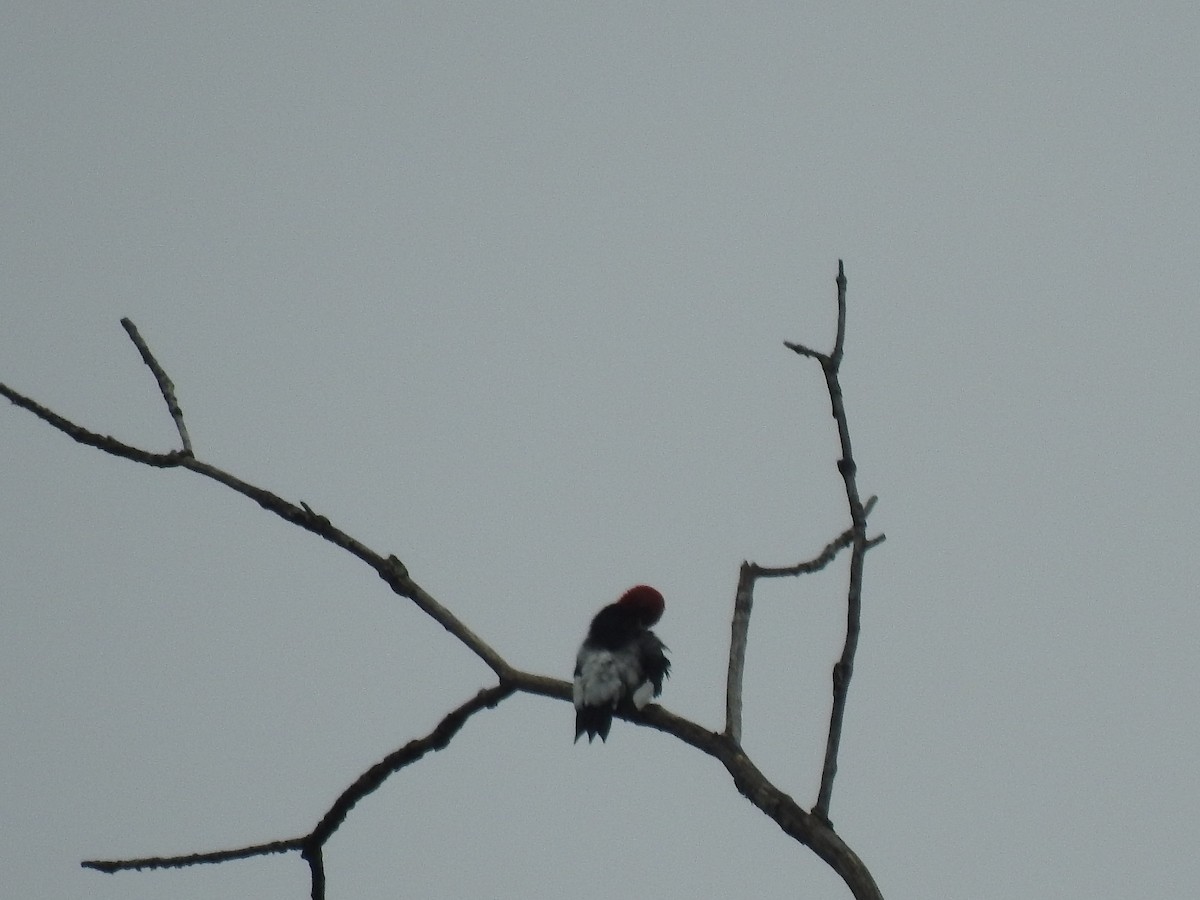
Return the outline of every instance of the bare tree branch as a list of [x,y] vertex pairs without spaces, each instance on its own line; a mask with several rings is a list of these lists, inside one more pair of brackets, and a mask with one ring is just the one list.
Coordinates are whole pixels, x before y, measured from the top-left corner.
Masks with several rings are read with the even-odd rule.
[[[852,528],[845,531],[831,542],[815,557],[810,560],[786,567],[765,567],[749,562],[755,578],[767,578],[788,577],[813,573],[826,567],[837,555],[840,551],[853,543],[854,531]],[[864,515],[868,515],[878,498],[872,496],[864,506]],[[882,535],[872,541],[879,544],[885,539]]]
[[128,317],[120,319],[121,323],[138,350],[143,360],[154,375],[169,412],[176,426],[184,453],[192,456],[193,450],[181,409],[175,396],[173,383],[152,353],[133,322]]
[[847,596],[847,628],[843,651],[832,672],[833,702],[818,801],[812,813],[827,822],[848,693],[860,629],[863,566],[866,550],[885,539],[883,535],[869,541],[866,536],[866,518],[870,503],[864,505],[860,499],[856,478],[856,467],[851,448],[848,423],[839,376],[839,370],[844,351],[847,282],[843,261],[839,260],[836,282],[838,318],[834,350],[827,356],[798,344],[787,342],[786,346],[800,355],[816,359],[823,371],[831,404],[831,413],[837,424],[841,454],[837,467],[843,479],[851,521],[851,547],[850,578]]
[[328,518],[315,512],[306,504],[295,505],[272,493],[242,480],[183,451],[174,451],[164,454],[149,452],[123,443],[111,437],[97,434],[68,420],[0,383],[0,393],[14,403],[30,411],[79,443],[96,447],[110,454],[148,465],[162,468],[175,467],[184,468],[216,481],[257,502],[261,507],[349,552],[374,568],[395,593],[413,601],[420,609],[436,621],[487,664],[502,679],[511,668],[496,651],[414,581],[403,564],[393,555],[385,558],[331,524]]
[[725,735],[733,742],[740,745],[742,737],[742,705],[744,670],[750,618],[752,612],[754,579],[751,562],[743,561],[739,571],[739,577],[735,595],[734,609],[731,620],[731,635],[729,661],[727,670]]
[[322,846],[340,826],[357,803],[380,787],[389,776],[420,759],[429,753],[444,749],[472,715],[484,709],[493,708],[515,692],[515,685],[504,683],[479,691],[476,695],[446,715],[427,736],[412,741],[385,757],[365,772],[340,795],[309,836],[308,841]]
[[502,684],[481,691],[445,716],[427,736],[411,741],[371,767],[340,795],[310,833],[303,837],[228,850],[172,857],[154,857],[125,860],[86,860],[80,866],[108,873],[129,870],[175,868],[216,863],[299,850],[310,866],[313,900],[324,898],[324,874],[322,848],[340,826],[357,803],[380,787],[388,777],[432,752],[444,749],[472,715],[486,708],[493,708],[516,691],[514,685]]
[[120,871],[149,869],[180,868],[203,864],[212,864],[255,857],[289,852],[301,849],[305,838],[294,838],[228,850],[190,854],[172,857],[153,857],[125,860],[87,860],[80,862],[82,867],[110,874]]
[[[742,565],[733,621],[725,732],[716,733],[653,704],[640,711],[621,708],[616,716],[664,732],[717,759],[731,775],[738,790],[790,836],[809,847],[843,878],[856,900],[883,900],[867,868],[834,831],[828,819],[828,790],[836,764],[837,745],[858,630],[863,553],[885,537],[865,538],[865,521],[875,499],[859,502],[837,373],[844,337],[845,278],[839,261],[839,326],[834,352],[828,356],[798,345],[788,344],[797,353],[819,360],[825,375],[843,447],[839,467],[846,484],[853,526],[825,547],[817,557],[790,567],[768,568],[747,562]],[[740,747],[742,677],[753,587],[758,578],[797,575],[821,569],[849,545],[852,549],[847,646],[834,672],[835,700],[819,804],[811,814],[769,782]],[[176,868],[299,850],[310,869],[313,900],[325,900],[324,845],[360,800],[378,788],[389,776],[448,744],[472,715],[519,692],[572,702],[572,687],[567,681],[518,670],[412,579],[402,562],[393,554],[385,558],[332,524],[302,500],[298,505],[195,458],[172,384],[130,320],[121,321],[156,378],[184,448],[166,453],[153,453],[86,429],[0,383],[0,394],[78,442],[138,463],[161,468],[185,468],[211,479],[255,501],[265,509],[343,549],[370,565],[395,593],[410,600],[483,661],[500,680],[447,714],[427,736],[410,741],[361,774],[337,799],[307,836],[229,850],[172,857],[84,861],[82,866],[105,872],[151,868]]]
[[301,852],[302,858],[308,863],[310,870],[310,879],[311,887],[310,894],[311,900],[325,900],[325,874],[323,856],[323,845],[309,842],[304,845]]
[[[743,678],[754,587],[758,579],[796,576],[821,570],[833,560],[839,552],[853,542],[854,531],[851,527],[832,541],[813,559],[788,567],[768,568],[749,562],[743,562],[740,570],[731,625],[730,654],[727,675],[725,734],[737,743],[741,742]],[[873,495],[864,506],[864,515],[869,514],[877,499]],[[868,543],[872,546],[885,540],[883,535]]]
[[14,404],[27,410],[81,444],[95,447],[107,453],[154,467],[165,468],[178,466],[184,454],[180,451],[162,454],[148,452],[128,445],[112,437],[92,432],[72,422],[1,383],[0,395],[8,399]]
[[[865,865],[833,829],[831,825],[805,810],[788,795],[774,786],[746,755],[738,742],[725,733],[715,732],[653,703],[638,712],[623,707],[614,713],[619,718],[644,725],[670,735],[712,757],[722,764],[732,777],[737,790],[792,838],[810,848],[842,877],[856,900],[882,900],[882,895]],[[568,682],[514,670],[510,682],[521,691],[571,702],[571,686]]]
[[713,757],[723,765],[732,777],[738,791],[779,826],[788,835],[811,849],[841,877],[857,900],[882,900],[882,895],[865,865],[828,823],[803,809],[792,797],[780,790],[756,767],[737,742],[726,734],[712,732],[659,706],[647,706],[637,717],[631,714],[621,716],[634,721],[640,721],[652,728],[667,733]]

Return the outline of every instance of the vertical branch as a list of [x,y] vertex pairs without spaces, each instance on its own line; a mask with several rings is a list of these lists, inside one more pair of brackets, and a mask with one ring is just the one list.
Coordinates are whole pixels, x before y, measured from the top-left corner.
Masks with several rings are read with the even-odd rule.
[[311,881],[311,900],[325,900],[325,875],[323,859],[323,845],[310,839],[305,844],[301,852],[302,857],[309,864]]
[[838,309],[837,326],[834,349],[830,357],[830,362],[835,371],[839,367],[842,358],[844,345],[846,312],[846,293],[847,281],[844,271],[844,265],[843,260],[839,259],[838,264],[838,274],[835,280],[837,288],[837,305]]
[[749,622],[752,609],[754,584],[759,577],[793,576],[821,569],[845,546],[853,547],[849,592],[846,645],[833,673],[833,706],[816,812],[826,822],[841,733],[848,685],[852,672],[860,625],[862,565],[866,549],[883,540],[882,535],[870,541],[865,538],[866,518],[875,501],[873,496],[864,506],[858,491],[847,421],[838,373],[844,350],[847,282],[843,261],[839,259],[837,278],[837,328],[833,351],[829,355],[801,345],[785,342],[788,347],[800,355],[815,359],[821,364],[831,402],[831,412],[837,424],[841,451],[838,468],[843,477],[852,525],[813,560],[786,568],[767,568],[744,561],[740,571],[731,626],[731,643],[727,678],[725,735],[737,744],[741,742],[743,681]]
[[741,743],[743,681],[749,622],[752,609],[754,577],[752,564],[744,561],[741,565],[732,620],[730,654],[727,678],[725,735],[737,744]]
[[846,637],[842,655],[834,666],[832,674],[833,701],[826,749],[817,804],[812,811],[815,815],[828,824],[833,781],[837,773],[838,757],[849,685],[853,672],[853,665],[859,636],[861,611],[861,591],[865,542],[862,538],[862,532],[856,532],[850,563],[850,582],[848,592]]
[[841,452],[837,467],[843,478],[852,526],[850,577],[847,598],[847,625],[844,649],[832,672],[833,699],[827,743],[817,804],[813,811],[821,820],[828,821],[833,782],[837,771],[837,761],[848,693],[860,629],[863,563],[867,547],[865,513],[856,482],[856,467],[851,448],[847,418],[839,376],[839,370],[844,348],[847,282],[840,259],[837,280],[838,326],[833,354],[821,360],[831,402],[831,412],[837,423]]
[[847,628],[843,651],[832,672],[832,688],[833,698],[827,742],[817,803],[812,813],[827,823],[833,782],[837,769],[837,762],[849,684],[852,675],[860,628],[863,563],[866,550],[883,540],[882,535],[870,540],[866,538],[866,519],[870,503],[866,507],[860,499],[839,372],[844,350],[847,282],[843,261],[839,260],[836,280],[838,315],[834,349],[829,355],[799,344],[784,342],[787,347],[800,355],[817,360],[823,371],[831,404],[831,413],[837,424],[841,454],[836,466],[843,479],[851,521],[849,544],[852,550],[847,598]]

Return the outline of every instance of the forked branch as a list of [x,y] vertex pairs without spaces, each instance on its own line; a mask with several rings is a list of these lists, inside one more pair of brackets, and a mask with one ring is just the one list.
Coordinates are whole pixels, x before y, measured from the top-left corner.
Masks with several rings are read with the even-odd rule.
[[866,551],[885,539],[883,534],[869,540],[866,536],[866,519],[875,498],[864,504],[860,499],[856,478],[857,466],[853,457],[839,371],[844,352],[847,283],[843,263],[839,260],[837,279],[837,329],[833,352],[824,354],[800,344],[785,342],[787,347],[800,355],[818,360],[823,372],[831,404],[831,413],[837,424],[841,454],[836,466],[843,480],[851,523],[849,543],[852,549],[847,597],[847,627],[843,651],[832,672],[832,707],[818,800],[812,813],[828,823],[833,781],[837,770],[837,762],[849,685],[852,675],[860,628],[863,567]]
[[[854,529],[850,528],[832,541],[815,557],[807,561],[785,567],[766,567],[747,561],[741,564],[731,626],[731,642],[727,677],[725,733],[737,742],[741,741],[743,681],[749,624],[753,603],[753,590],[758,579],[767,578],[792,577],[819,571],[827,566],[841,551],[853,543]],[[865,503],[864,514],[869,514],[877,499],[874,495]],[[874,546],[886,539],[882,534],[868,541],[868,547]]]
[[133,322],[127,316],[119,321],[138,350],[143,360],[154,376],[169,412],[176,426],[181,442],[183,452],[189,455],[193,455],[193,450],[181,409],[175,396],[173,383],[152,353]]
[[[382,556],[331,523],[303,502],[293,503],[196,458],[173,384],[132,322],[123,318],[122,324],[155,378],[180,438],[180,449],[158,454],[86,429],[1,383],[0,394],[80,443],[152,467],[188,469],[248,497],[263,508],[345,550],[372,567],[396,594],[409,599],[490,668],[499,681],[448,713],[429,734],[405,744],[365,771],[340,795],[308,835],[228,850],[169,857],[85,861],[83,866],[105,872],[152,868],[179,868],[298,850],[310,869],[313,900],[323,900],[325,893],[324,845],[358,803],[392,775],[433,751],[444,748],[476,712],[496,706],[518,691],[571,703],[572,687],[565,681],[515,669],[492,647],[414,581],[396,555]],[[715,758],[728,770],[738,790],[789,835],[812,850],[841,876],[857,900],[883,900],[869,872],[828,823],[827,801],[810,814],[772,784],[741,750],[741,682],[753,584],[757,578],[796,575],[823,567],[849,545],[860,574],[852,577],[852,606],[857,637],[857,584],[861,584],[861,555],[884,538],[865,539],[865,518],[874,500],[858,505],[852,462],[842,467],[855,524],[810,561],[776,570],[743,563],[733,624],[725,731],[716,733],[653,704],[639,712],[618,710],[618,717],[667,733]],[[796,351],[820,359],[833,395],[844,327],[844,279],[839,266],[839,334],[834,354],[828,357],[795,347]],[[835,715],[840,735],[839,684],[843,695],[853,657],[853,646],[848,640],[843,669],[848,674],[839,682],[835,673]],[[839,389],[833,407],[843,439],[843,462],[850,459]],[[836,759],[836,744],[831,723],[831,745]]]
[[445,748],[472,715],[486,708],[493,708],[513,693],[516,687],[506,683],[484,690],[446,715],[428,735],[409,742],[374,765],[356,779],[336,800],[310,833],[301,837],[229,850],[172,857],[153,857],[125,860],[88,860],[80,863],[84,867],[107,873],[128,870],[179,868],[202,864],[210,864],[298,850],[308,860],[314,876],[314,899],[319,900],[324,890],[318,890],[317,881],[323,881],[322,849],[358,802],[376,790],[392,775],[428,754]]

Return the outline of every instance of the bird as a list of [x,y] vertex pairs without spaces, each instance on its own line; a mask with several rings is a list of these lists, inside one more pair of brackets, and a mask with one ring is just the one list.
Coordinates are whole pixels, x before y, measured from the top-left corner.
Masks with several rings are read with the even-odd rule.
[[615,710],[630,704],[639,712],[654,697],[661,695],[664,679],[669,676],[670,663],[665,654],[667,647],[650,628],[661,619],[666,604],[661,592],[647,585],[636,585],[625,592],[617,601],[602,608],[592,620],[587,635],[578,651],[574,672],[573,697],[576,714],[575,743],[586,732],[590,744],[597,735],[606,743]]

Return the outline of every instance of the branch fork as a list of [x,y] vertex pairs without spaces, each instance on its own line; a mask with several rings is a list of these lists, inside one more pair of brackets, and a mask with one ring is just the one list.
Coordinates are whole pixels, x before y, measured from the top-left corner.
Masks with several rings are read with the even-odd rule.
[[[817,360],[824,373],[842,448],[837,467],[844,483],[851,525],[808,561],[774,569],[743,561],[735,595],[726,691],[726,719],[723,731],[715,732],[652,703],[641,711],[619,710],[618,717],[664,732],[718,760],[730,774],[738,791],[778,824],[784,832],[811,849],[843,878],[856,900],[883,900],[865,865],[833,829],[828,814],[848,688],[851,678],[859,628],[863,559],[867,550],[886,539],[881,535],[867,539],[865,522],[877,498],[860,501],[838,373],[844,348],[846,279],[840,259],[837,280],[838,323],[834,349],[827,354],[790,342],[785,345],[801,356]],[[158,468],[184,468],[215,481],[251,499],[266,510],[344,550],[371,566],[396,594],[411,601],[490,668],[498,680],[446,714],[431,732],[398,748],[357,777],[306,835],[222,851],[118,860],[85,860],[81,866],[103,872],[185,867],[297,851],[309,866],[312,900],[323,900],[325,892],[324,846],[359,802],[383,784],[388,778],[448,744],[475,714],[495,707],[517,692],[572,702],[570,683],[517,669],[416,582],[397,555],[382,556],[348,534],[304,502],[293,503],[196,458],[175,387],[132,321],[125,317],[120,321],[154,378],[179,436],[178,449],[154,453],[83,428],[1,383],[0,394],[78,442],[131,461]],[[754,586],[760,578],[793,577],[821,570],[847,548],[851,551],[845,647],[833,671],[833,705],[817,806],[809,813],[769,781],[744,752],[741,745],[743,677]]]

